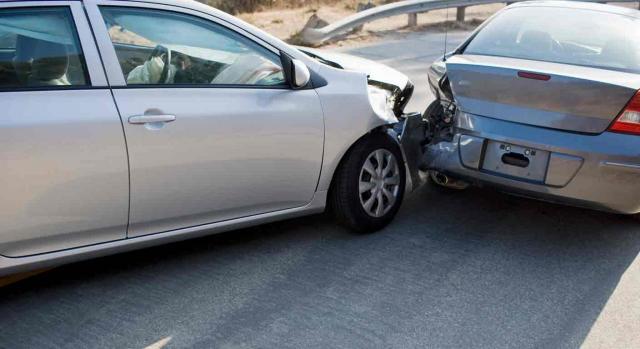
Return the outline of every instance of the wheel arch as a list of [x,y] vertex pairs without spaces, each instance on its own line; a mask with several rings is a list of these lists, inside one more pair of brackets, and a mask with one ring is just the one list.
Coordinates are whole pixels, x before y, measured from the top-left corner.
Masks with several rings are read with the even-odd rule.
[[404,166],[407,179],[407,186],[410,182],[410,180],[406,166],[406,159],[403,147],[401,145],[398,133],[393,128],[393,124],[386,124],[375,127],[357,139],[340,155],[340,159],[337,163],[337,165],[333,170],[327,191],[330,194],[334,188],[338,171],[343,165],[345,160],[353,149],[360,143],[374,136],[384,136],[394,141],[394,142],[398,147],[403,157],[402,161]]

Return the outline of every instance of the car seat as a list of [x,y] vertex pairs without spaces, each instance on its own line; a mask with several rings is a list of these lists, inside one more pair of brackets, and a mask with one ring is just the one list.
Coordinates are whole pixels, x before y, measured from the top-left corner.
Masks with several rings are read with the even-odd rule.
[[522,54],[528,57],[534,57],[537,59],[549,59],[553,49],[554,41],[549,33],[537,30],[527,30],[522,33],[518,42],[518,46]]
[[26,85],[31,74],[33,58],[36,46],[37,46],[38,40],[24,35],[17,35],[16,39],[15,52],[13,60],[13,64],[17,79],[21,85]]
[[69,59],[67,49],[65,45],[42,40],[36,46],[29,79],[29,85],[41,86],[52,85],[70,85],[66,75],[69,64]]

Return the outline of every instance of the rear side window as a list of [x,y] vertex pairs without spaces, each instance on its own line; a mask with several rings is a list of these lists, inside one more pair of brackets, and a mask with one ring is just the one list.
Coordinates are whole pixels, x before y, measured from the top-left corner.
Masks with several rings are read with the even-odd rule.
[[470,54],[508,57],[570,64],[633,72],[640,72],[640,42],[639,38],[640,26],[639,21],[626,16],[593,10],[548,7],[520,7],[506,10],[488,23],[469,43],[464,52]]
[[87,71],[70,9],[66,7],[46,7],[48,8],[14,9],[0,9],[0,88],[29,88],[83,86],[88,84]]

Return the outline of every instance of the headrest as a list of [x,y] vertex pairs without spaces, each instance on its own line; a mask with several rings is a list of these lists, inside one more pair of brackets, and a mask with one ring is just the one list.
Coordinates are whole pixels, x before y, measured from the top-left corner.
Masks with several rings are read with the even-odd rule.
[[67,72],[69,61],[67,49],[65,45],[46,41],[39,41],[35,49],[32,66],[31,79],[36,81],[45,83],[48,81],[64,77]]
[[522,33],[519,42],[521,48],[529,50],[550,51],[553,46],[553,39],[549,33],[541,31],[535,30],[529,30]]
[[17,35],[16,39],[15,54],[15,58],[19,60],[27,61],[32,59],[34,54],[35,49],[39,41],[39,40],[27,36],[21,35]]
[[15,54],[13,60],[13,64],[17,77],[22,84],[26,84],[31,73],[31,66],[34,53],[38,40],[27,36],[18,35],[16,39],[16,45]]

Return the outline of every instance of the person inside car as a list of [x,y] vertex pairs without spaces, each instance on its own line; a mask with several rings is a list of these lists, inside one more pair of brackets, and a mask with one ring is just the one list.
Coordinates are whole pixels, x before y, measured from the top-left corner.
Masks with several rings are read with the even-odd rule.
[[143,64],[136,67],[130,71],[127,77],[127,84],[164,84],[173,82],[176,71],[176,67],[169,63],[171,60],[171,51],[160,45],[158,45]]

